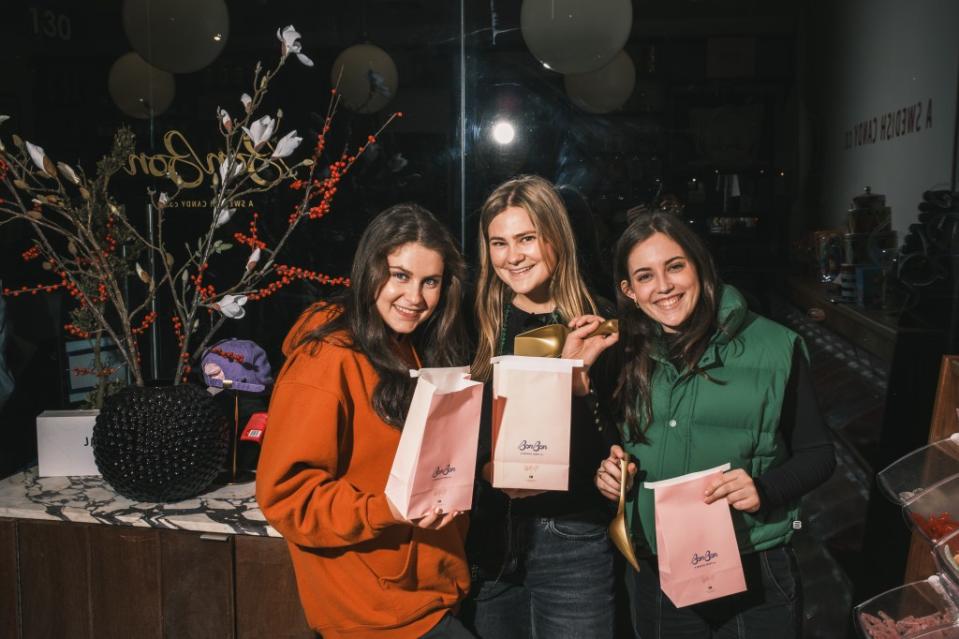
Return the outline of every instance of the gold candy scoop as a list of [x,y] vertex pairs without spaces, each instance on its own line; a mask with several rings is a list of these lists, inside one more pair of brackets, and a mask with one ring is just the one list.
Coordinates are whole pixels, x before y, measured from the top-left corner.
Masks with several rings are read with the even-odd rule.
[[[514,339],[514,355],[541,357],[560,357],[566,338],[571,331],[565,324],[550,324],[518,334]],[[588,337],[599,335],[608,335],[618,332],[618,319],[609,319],[601,323]]]
[[638,572],[640,568],[627,530],[625,514],[626,490],[628,479],[628,473],[629,455],[620,461],[621,477],[620,494],[617,513],[608,528],[609,536],[614,545],[622,554],[630,565]]

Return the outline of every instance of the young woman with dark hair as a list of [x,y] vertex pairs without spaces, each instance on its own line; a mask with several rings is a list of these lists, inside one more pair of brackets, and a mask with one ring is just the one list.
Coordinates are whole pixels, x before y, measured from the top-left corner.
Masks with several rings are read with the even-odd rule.
[[[696,234],[672,213],[641,214],[627,229],[616,246],[614,272],[620,287],[617,295],[623,364],[614,397],[620,416],[625,451],[632,455],[631,476],[641,469],[644,481],[664,480],[731,462],[732,469],[707,488],[705,503],[725,499],[730,504],[748,591],[677,610],[661,590],[657,570],[653,490],[632,488],[626,512],[642,570],[626,569],[637,637],[673,637],[678,639],[800,637],[802,617],[801,592],[795,558],[789,543],[799,520],[799,498],[829,478],[835,464],[831,441],[816,405],[805,349],[800,338],[788,329],[749,311],[740,292],[720,281],[708,251]],[[596,473],[595,484],[608,499],[618,500],[624,447],[614,446]]]
[[606,428],[593,396],[588,368],[602,350],[616,341],[615,335],[587,337],[603,319],[596,314],[597,306],[578,269],[573,233],[562,201],[549,181],[535,176],[519,176],[497,187],[484,203],[480,214],[478,279],[475,305],[479,332],[478,348],[473,362],[473,378],[489,382],[492,375],[490,357],[512,354],[517,333],[551,323],[566,323],[572,329],[561,356],[583,360],[588,367],[574,371],[571,424],[569,491],[543,493],[510,489],[499,490],[491,487],[491,392],[487,390],[480,436],[477,469],[481,475],[472,512],[468,550],[474,578],[473,591],[464,606],[464,620],[480,636],[492,639],[563,638],[607,638],[613,636],[613,554],[606,530],[611,514],[592,486],[592,472],[608,451],[613,428]]
[[288,358],[276,381],[269,410],[269,428],[264,441],[257,472],[257,499],[267,520],[287,539],[308,623],[324,637],[430,638],[471,636],[452,615],[469,588],[470,578],[464,548],[467,520],[458,513],[435,513],[414,522],[402,518],[383,492],[416,382],[408,376],[411,368],[461,365],[465,360],[465,336],[459,315],[465,269],[461,255],[447,230],[428,211],[410,203],[389,208],[374,219],[361,237],[353,262],[350,287],[333,302],[316,304],[305,312],[283,343]]

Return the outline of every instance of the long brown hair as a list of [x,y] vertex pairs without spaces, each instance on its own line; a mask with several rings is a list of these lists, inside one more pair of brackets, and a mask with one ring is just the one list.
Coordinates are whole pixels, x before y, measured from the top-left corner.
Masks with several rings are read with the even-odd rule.
[[617,243],[615,251],[614,274],[617,284],[617,304],[620,323],[620,341],[624,361],[613,396],[624,421],[623,436],[631,442],[646,442],[645,433],[652,419],[651,380],[655,364],[651,356],[654,341],[662,331],[660,324],[648,316],[622,290],[623,283],[629,284],[628,258],[634,248],[656,233],[662,233],[680,246],[696,270],[700,286],[699,298],[691,314],[677,329],[677,335],[673,347],[688,370],[695,374],[703,372],[698,369],[698,362],[716,328],[716,316],[721,285],[712,257],[700,238],[680,219],[673,214],[654,212],[639,215],[627,228]]
[[479,269],[475,305],[480,335],[472,368],[473,379],[487,380],[491,372],[490,358],[496,354],[496,345],[502,326],[504,306],[513,298],[510,289],[494,272],[489,253],[489,227],[494,218],[509,207],[519,207],[526,211],[539,235],[539,241],[550,246],[555,254],[556,264],[552,265],[549,292],[559,316],[567,320],[587,312],[596,312],[596,305],[580,274],[577,263],[574,237],[565,206],[551,183],[540,176],[521,175],[504,182],[489,195],[481,209],[478,238]]
[[355,253],[351,273],[351,287],[316,311],[335,309],[333,318],[302,337],[297,345],[331,341],[342,342],[333,333],[345,332],[349,342],[345,344],[364,354],[370,361],[380,378],[373,394],[373,408],[384,421],[402,428],[416,382],[409,375],[409,364],[397,351],[394,338],[376,307],[375,300],[389,277],[388,255],[407,243],[416,243],[439,253],[443,260],[443,282],[439,304],[427,320],[417,327],[410,338],[424,366],[447,366],[462,365],[466,358],[466,335],[460,312],[464,287],[465,269],[464,261],[450,233],[430,212],[414,203],[394,205],[377,215],[362,234]]

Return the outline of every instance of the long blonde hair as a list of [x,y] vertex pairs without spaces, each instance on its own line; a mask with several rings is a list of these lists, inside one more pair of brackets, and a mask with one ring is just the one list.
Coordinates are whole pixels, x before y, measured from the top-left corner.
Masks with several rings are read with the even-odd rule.
[[504,182],[489,195],[481,209],[478,239],[479,268],[475,306],[480,335],[472,368],[472,378],[485,381],[489,379],[492,369],[490,358],[496,355],[497,340],[503,329],[503,308],[512,298],[510,289],[496,274],[491,263],[489,251],[489,227],[493,219],[509,207],[519,207],[527,212],[541,242],[549,245],[553,250],[556,262],[552,269],[549,285],[550,298],[555,302],[557,314],[565,320],[590,312],[596,313],[596,305],[581,276],[577,263],[574,237],[566,209],[558,193],[550,182],[538,176],[521,175]]

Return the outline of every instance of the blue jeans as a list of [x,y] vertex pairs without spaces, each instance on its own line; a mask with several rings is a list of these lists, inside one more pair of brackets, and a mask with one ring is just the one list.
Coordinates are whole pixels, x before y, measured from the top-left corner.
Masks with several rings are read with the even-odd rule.
[[656,559],[640,560],[641,571],[637,573],[631,568],[627,568],[627,582],[636,637],[644,639],[799,639],[802,635],[802,604],[799,572],[794,553],[788,545],[744,555],[742,561],[747,587],[746,592],[687,607],[677,609],[660,588]]
[[463,620],[483,639],[609,639],[613,637],[614,618],[613,565],[613,550],[608,538],[605,518],[569,515],[555,518],[535,518],[524,521],[525,552],[521,552],[515,572],[501,577],[477,580],[463,608]]

